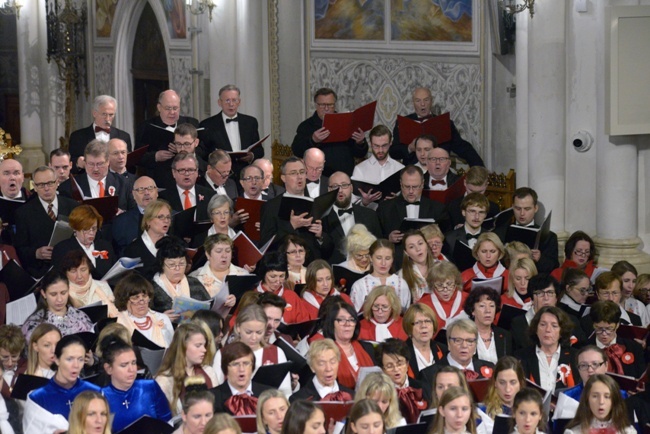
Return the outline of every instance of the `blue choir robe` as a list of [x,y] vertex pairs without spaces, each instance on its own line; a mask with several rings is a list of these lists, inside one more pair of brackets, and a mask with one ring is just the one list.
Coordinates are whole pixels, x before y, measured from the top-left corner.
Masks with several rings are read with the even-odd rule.
[[[80,393],[88,390],[100,392],[100,388],[94,384],[78,379],[74,386],[69,389],[65,389],[55,382],[54,377],[43,387],[32,391],[28,396],[25,406],[23,421],[23,429],[25,434],[42,434],[45,432],[52,432],[51,427],[58,429],[68,429],[67,421],[72,404],[76,396]],[[65,423],[63,427],[59,426]]]
[[127,391],[123,391],[115,388],[112,384],[102,388],[102,393],[106,398],[109,404],[110,412],[113,416],[112,432],[119,432],[133,422],[145,415],[167,422],[172,418],[172,416],[167,398],[158,384],[153,380],[144,380],[140,379],[135,381],[131,388]]

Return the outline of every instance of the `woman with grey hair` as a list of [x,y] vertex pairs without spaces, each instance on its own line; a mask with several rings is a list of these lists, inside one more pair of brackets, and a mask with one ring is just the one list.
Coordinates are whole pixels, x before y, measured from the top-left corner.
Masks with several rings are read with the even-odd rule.
[[233,240],[236,235],[235,230],[229,226],[230,220],[234,213],[233,201],[228,196],[217,194],[212,197],[208,203],[207,210],[210,220],[212,224],[207,232],[200,233],[194,236],[191,242],[192,247],[202,246],[208,236],[216,234],[224,234]]

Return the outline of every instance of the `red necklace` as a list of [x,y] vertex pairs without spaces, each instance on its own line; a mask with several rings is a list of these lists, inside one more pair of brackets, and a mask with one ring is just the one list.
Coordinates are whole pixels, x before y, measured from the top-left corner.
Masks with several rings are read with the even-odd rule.
[[140,330],[147,330],[151,328],[153,324],[153,319],[149,316],[147,316],[145,321],[143,323],[139,323],[135,321],[133,321],[136,327]]

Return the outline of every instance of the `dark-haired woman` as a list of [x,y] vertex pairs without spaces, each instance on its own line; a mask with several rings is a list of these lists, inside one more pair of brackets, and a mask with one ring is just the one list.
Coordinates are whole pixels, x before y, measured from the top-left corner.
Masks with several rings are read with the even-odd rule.
[[174,299],[181,297],[191,298],[202,301],[209,300],[210,296],[199,280],[194,277],[189,277],[185,275],[188,259],[184,242],[176,237],[169,236],[161,239],[156,243],[157,252],[156,256],[158,268],[153,278],[154,295],[152,309],[158,312],[166,314],[172,321],[178,320],[179,314],[173,310]]
[[325,414],[322,409],[317,405],[309,401],[295,401],[289,408],[285,416],[286,423],[283,424],[281,434],[326,434]]
[[190,377],[185,382],[185,388],[186,392],[182,400],[182,411],[181,415],[183,423],[173,434],[203,434],[208,423],[214,415],[214,398],[213,394],[209,392],[206,384],[203,378],[199,377]]
[[559,268],[555,269],[551,274],[557,281],[562,281],[562,275],[564,270],[570,268],[577,268],[585,271],[593,284],[600,273],[606,271],[606,269],[598,267],[594,264],[594,259],[597,253],[595,244],[591,237],[582,231],[575,231],[565,243],[564,253],[566,258]]
[[114,336],[107,336],[100,344],[102,355],[103,367],[110,379],[110,384],[102,389],[102,393],[108,401],[113,416],[112,427],[113,432],[118,432],[144,415],[165,421],[171,420],[172,415],[165,394],[154,380],[144,380],[136,379],[138,370],[136,355],[134,349],[118,337]]
[[496,290],[486,287],[477,287],[471,291],[465,303],[464,309],[467,314],[475,323],[477,327],[479,335],[477,343],[477,354],[479,359],[495,363],[502,357],[512,353],[512,337],[510,333],[503,329],[493,325],[496,315],[501,311],[501,298]]
[[79,375],[84,365],[84,359],[86,352],[86,348],[82,339],[74,335],[70,335],[62,338],[57,344],[55,350],[55,357],[56,373],[44,387],[32,391],[28,396],[25,406],[23,421],[23,429],[26,434],[35,433],[50,433],[55,431],[68,429],[68,418],[72,403],[77,395],[82,392],[88,390],[99,392],[99,387],[80,379]]
[[305,287],[302,293],[302,298],[305,302],[304,307],[309,313],[310,319],[317,319],[319,310],[321,305],[326,298],[330,296],[340,296],[346,303],[353,304],[347,294],[342,293],[334,286],[333,281],[334,280],[332,268],[325,260],[318,259],[311,262],[307,268],[306,275],[306,282]]
[[42,279],[40,283],[40,291],[41,297],[34,312],[30,315],[22,326],[22,331],[28,341],[31,334],[36,327],[42,323],[49,323],[55,325],[59,330],[63,336],[83,332],[92,331],[93,325],[88,316],[83,312],[76,309],[71,305],[69,297],[69,284],[65,274],[57,270],[50,270]]

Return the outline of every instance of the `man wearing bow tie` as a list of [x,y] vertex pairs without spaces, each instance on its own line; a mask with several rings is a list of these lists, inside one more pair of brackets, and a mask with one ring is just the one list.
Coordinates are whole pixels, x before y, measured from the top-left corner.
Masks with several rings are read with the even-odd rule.
[[307,184],[305,190],[305,195],[314,198],[319,196],[328,192],[328,186],[329,178],[323,175],[323,173],[325,162],[325,155],[319,148],[310,148],[305,153],[303,159],[307,172]]
[[[457,129],[453,121],[451,121],[451,140],[445,143],[439,144],[449,152],[453,152],[468,163],[469,166],[484,166],[484,162],[470,143],[463,139]],[[430,90],[426,88],[420,87],[413,91],[412,98],[415,112],[406,116],[407,118],[420,121],[435,117],[432,112],[433,101],[433,97]],[[400,142],[398,126],[396,122],[393,132],[393,145],[390,151],[391,157],[397,160],[400,160],[406,164],[414,164],[417,160],[415,156],[415,140],[408,144],[401,144]]]
[[323,230],[331,235],[335,248],[329,260],[330,263],[335,264],[342,262],[346,259],[344,253],[343,244],[351,228],[356,224],[364,224],[369,231],[378,238],[382,237],[381,227],[375,211],[359,205],[352,205],[352,185],[349,176],[343,172],[336,172],[329,177],[329,190],[339,190],[335,203],[332,210],[323,220]]
[[[181,101],[179,96],[174,90],[166,90],[159,95],[157,107],[159,115],[144,122],[138,127],[136,134],[136,150],[148,144],[149,148],[140,160],[140,165],[146,169],[148,175],[154,179],[159,187],[167,189],[174,188],[173,178],[169,176],[171,161],[180,151],[191,152],[186,149],[179,149],[174,145],[176,128],[182,124],[188,123],[198,128],[198,120],[194,118],[180,115],[181,107]],[[164,169],[165,177],[161,174]]]
[[113,126],[115,116],[117,108],[117,103],[116,99],[108,95],[99,95],[94,99],[91,113],[94,121],[92,125],[75,131],[70,135],[69,144],[69,150],[73,167],[73,173],[78,173],[85,168],[84,150],[87,144],[96,139],[106,142],[115,138],[123,140],[127,145],[128,152],[132,151],[132,147],[130,134]]
[[449,220],[445,206],[422,196],[423,186],[423,175],[421,169],[410,164],[402,170],[400,179],[401,187],[401,194],[395,198],[380,202],[377,212],[384,237],[396,244],[396,259],[401,256],[401,244],[404,234],[399,230],[404,218],[433,218],[443,232],[447,229]]
[[427,160],[427,172],[424,176],[424,189],[429,190],[446,190],[461,178],[452,172],[450,171],[451,161],[449,154],[446,150],[440,147],[434,147],[429,153]]
[[[460,270],[464,270],[472,266],[475,262],[471,255],[471,250],[477,242],[477,238],[481,234],[483,221],[485,220],[489,207],[489,202],[486,196],[480,193],[471,193],[464,197],[460,205],[462,214],[464,218],[464,223],[462,227],[452,231],[445,235],[446,253]],[[469,254],[462,255],[460,251],[456,251],[457,241],[463,244],[469,248]]]
[[[216,115],[202,121],[200,125],[203,130],[199,133],[202,141],[202,151],[206,156],[218,148],[228,152],[238,152],[244,150],[251,145],[260,140],[258,129],[258,122],[256,118],[245,114],[239,113],[238,109],[241,103],[240,90],[237,86],[230,84],[219,89],[218,105],[223,110]],[[264,154],[263,146],[256,146],[252,152],[248,152],[246,156],[233,161],[233,170],[238,177],[240,170],[257,158],[262,158]]]

